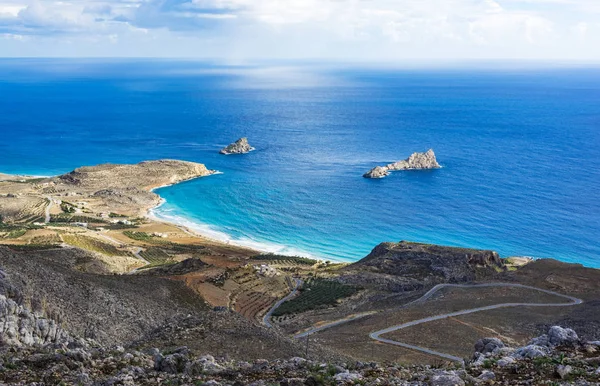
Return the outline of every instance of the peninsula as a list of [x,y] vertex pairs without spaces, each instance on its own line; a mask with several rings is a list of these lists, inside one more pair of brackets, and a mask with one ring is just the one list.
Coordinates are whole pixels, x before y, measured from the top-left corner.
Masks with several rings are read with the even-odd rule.
[[431,245],[404,241],[381,243],[360,261],[348,264],[266,254],[210,240],[181,227],[147,217],[148,211],[161,202],[153,188],[214,174],[202,164],[167,160],[128,165],[103,165],[79,168],[58,178],[0,177],[0,379],[7,384],[42,382],[49,384],[248,384],[259,382],[284,385],[325,384],[378,384],[376,378],[394,384],[436,385],[495,384],[516,385],[599,381],[600,327],[600,271],[549,259],[532,261],[520,258],[503,258],[493,251]]

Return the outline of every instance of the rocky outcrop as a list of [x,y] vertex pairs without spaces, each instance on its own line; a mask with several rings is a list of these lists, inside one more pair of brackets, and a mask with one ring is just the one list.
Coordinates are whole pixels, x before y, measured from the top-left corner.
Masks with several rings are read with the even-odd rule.
[[442,168],[441,166],[437,161],[434,151],[430,148],[427,152],[421,153],[413,153],[409,158],[383,166],[377,166],[362,176],[366,178],[383,178],[390,174],[391,171],[414,170],[421,170]]
[[377,166],[368,172],[363,175],[363,177],[368,178],[376,179],[381,178],[383,178],[389,175],[390,173],[386,167]]
[[0,294],[0,345],[19,346],[28,346],[67,343],[69,339],[69,335],[53,320],[47,319],[40,314],[33,312],[26,307],[5,296]]
[[244,137],[235,142],[220,150],[220,153],[225,155],[238,154],[244,154],[256,149],[249,145],[248,138]]

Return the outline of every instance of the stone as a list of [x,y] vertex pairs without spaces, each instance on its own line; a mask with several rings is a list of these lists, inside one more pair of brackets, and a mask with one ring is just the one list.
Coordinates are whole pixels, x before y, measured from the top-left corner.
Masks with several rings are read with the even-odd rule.
[[405,160],[400,161],[387,165],[386,168],[391,171],[410,170],[415,170],[434,169],[441,168],[441,165],[437,161],[434,151],[430,148],[427,152],[421,153],[413,153],[410,157]]
[[347,372],[343,372],[338,374],[334,376],[334,380],[337,382],[352,382],[357,381],[362,379],[362,377],[360,374],[356,373]]
[[494,372],[490,371],[484,371],[476,378],[479,380],[485,382],[489,382],[494,381],[496,377]]
[[459,377],[455,372],[451,371],[442,371],[435,374],[431,377],[431,386],[465,386],[464,380]]
[[500,349],[505,347],[503,342],[497,338],[484,338],[477,341],[475,345],[475,351],[483,354],[494,353]]
[[306,359],[299,357],[294,357],[290,359],[290,363],[291,362],[295,365],[293,366],[299,367],[303,366],[307,361]]
[[559,375],[561,379],[565,379],[572,371],[573,370],[572,366],[568,365],[558,365],[556,369],[557,374]]
[[500,367],[506,367],[515,363],[516,363],[516,360],[513,358],[509,356],[505,357],[503,357],[497,361],[497,365]]
[[375,179],[383,178],[389,175],[390,173],[386,167],[378,166],[369,171],[363,175],[364,178],[368,178]]
[[220,150],[220,153],[225,155],[238,154],[244,154],[256,149],[250,146],[246,137],[243,137],[235,142]]

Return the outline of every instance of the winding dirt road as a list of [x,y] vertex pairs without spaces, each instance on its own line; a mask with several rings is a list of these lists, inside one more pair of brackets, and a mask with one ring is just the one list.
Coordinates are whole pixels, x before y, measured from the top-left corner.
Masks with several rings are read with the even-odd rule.
[[[447,318],[495,309],[513,307],[561,307],[578,305],[584,303],[581,299],[556,292],[535,287],[512,283],[487,283],[483,284],[440,284],[435,286],[430,290],[418,299],[409,303],[400,306],[395,310],[428,300],[437,292],[445,288],[472,288],[495,287],[506,287],[530,289],[563,298],[568,300],[568,302],[562,303],[504,303],[462,310],[444,314],[428,317],[389,327],[369,334],[369,337],[380,342],[414,350],[446,359],[459,362],[463,362],[462,358],[426,348],[381,337],[382,335],[417,325]],[[301,333],[296,334],[294,338],[301,338],[325,329],[340,325],[363,317],[373,313],[365,313],[335,321],[322,326],[314,327]]]
[[263,324],[269,328],[272,328],[271,319],[273,312],[282,304],[296,295],[300,286],[302,285],[302,280],[294,278],[296,284],[294,288],[288,295],[281,299],[270,308],[268,312],[264,315],[263,320]]

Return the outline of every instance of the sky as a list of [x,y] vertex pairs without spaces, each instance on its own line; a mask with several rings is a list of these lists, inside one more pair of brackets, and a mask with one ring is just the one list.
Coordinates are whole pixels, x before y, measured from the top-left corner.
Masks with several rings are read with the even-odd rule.
[[378,62],[398,62],[404,60],[445,61],[476,60],[542,60],[586,62],[600,62],[600,0],[63,0],[0,0],[0,57],[162,57],[214,59],[232,62],[275,59],[290,60],[324,60]]

